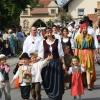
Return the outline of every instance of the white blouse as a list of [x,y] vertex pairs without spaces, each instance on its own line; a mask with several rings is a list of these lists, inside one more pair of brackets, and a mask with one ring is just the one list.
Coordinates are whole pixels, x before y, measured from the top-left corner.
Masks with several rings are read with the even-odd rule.
[[[68,71],[68,74],[72,74],[73,72],[73,67],[70,67]],[[84,72],[85,72],[85,70],[81,65],[81,73]],[[76,68],[78,67],[77,65]]]
[[[44,58],[44,53],[43,42],[43,40],[39,46],[38,55],[38,57],[43,58]],[[63,57],[64,56],[64,52],[63,51],[61,42],[58,40],[58,52],[60,57]],[[52,45],[55,41],[56,40],[52,41],[54,42],[46,40],[47,44]]]
[[[75,49],[75,40],[71,38],[70,37],[71,48],[74,49]],[[64,38],[63,36],[62,41],[65,43],[69,41],[69,38]]]

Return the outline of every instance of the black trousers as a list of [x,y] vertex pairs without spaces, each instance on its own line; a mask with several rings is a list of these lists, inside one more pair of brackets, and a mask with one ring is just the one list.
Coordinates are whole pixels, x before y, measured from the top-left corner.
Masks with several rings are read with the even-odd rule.
[[30,95],[31,85],[27,85],[29,86],[20,86],[21,95],[23,99],[29,99],[30,97]]
[[49,100],[62,100],[62,95],[60,95],[54,98],[49,98]]

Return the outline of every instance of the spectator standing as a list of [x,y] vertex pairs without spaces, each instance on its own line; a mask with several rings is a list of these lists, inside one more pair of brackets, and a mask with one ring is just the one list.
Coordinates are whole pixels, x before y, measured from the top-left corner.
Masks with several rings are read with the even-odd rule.
[[21,53],[22,51],[23,45],[24,39],[25,41],[25,36],[21,29],[21,25],[19,28],[18,26],[18,29],[16,33],[17,40],[18,44],[18,49]]
[[3,39],[4,47],[3,54],[5,54],[7,56],[11,56],[11,55],[10,42],[9,41],[10,35],[6,29],[5,32],[3,35]]
[[27,37],[26,38],[23,45],[23,54],[25,52],[29,54],[30,56],[30,53],[34,52],[38,52],[38,47],[42,39],[41,37],[37,36],[37,28],[34,26],[32,26],[31,31],[29,36]]

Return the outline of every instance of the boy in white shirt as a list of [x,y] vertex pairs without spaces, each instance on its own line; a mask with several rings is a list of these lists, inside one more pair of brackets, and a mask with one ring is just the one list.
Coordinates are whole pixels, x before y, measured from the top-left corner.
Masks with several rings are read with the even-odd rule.
[[38,61],[37,57],[38,59],[38,57],[36,53],[32,53],[30,54],[31,56],[31,63],[32,67],[31,71],[32,77],[32,87],[31,92],[33,99],[34,100],[41,100],[41,82],[42,84],[41,72],[42,68],[46,66],[48,64],[49,60],[53,59],[52,58],[52,55],[49,55],[46,59]]
[[32,78],[31,71],[30,58],[27,53],[23,53],[19,58],[21,60],[23,60],[23,65],[19,66],[19,67],[11,82],[11,84],[18,78],[19,78],[19,82],[20,86],[21,96],[23,100],[29,100],[30,96],[31,84]]

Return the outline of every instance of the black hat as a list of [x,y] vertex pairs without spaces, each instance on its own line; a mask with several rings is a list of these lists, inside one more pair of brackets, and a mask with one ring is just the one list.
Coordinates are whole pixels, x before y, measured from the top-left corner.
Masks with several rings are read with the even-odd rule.
[[19,58],[20,59],[27,58],[25,59],[30,59],[29,55],[26,53],[22,53]]

